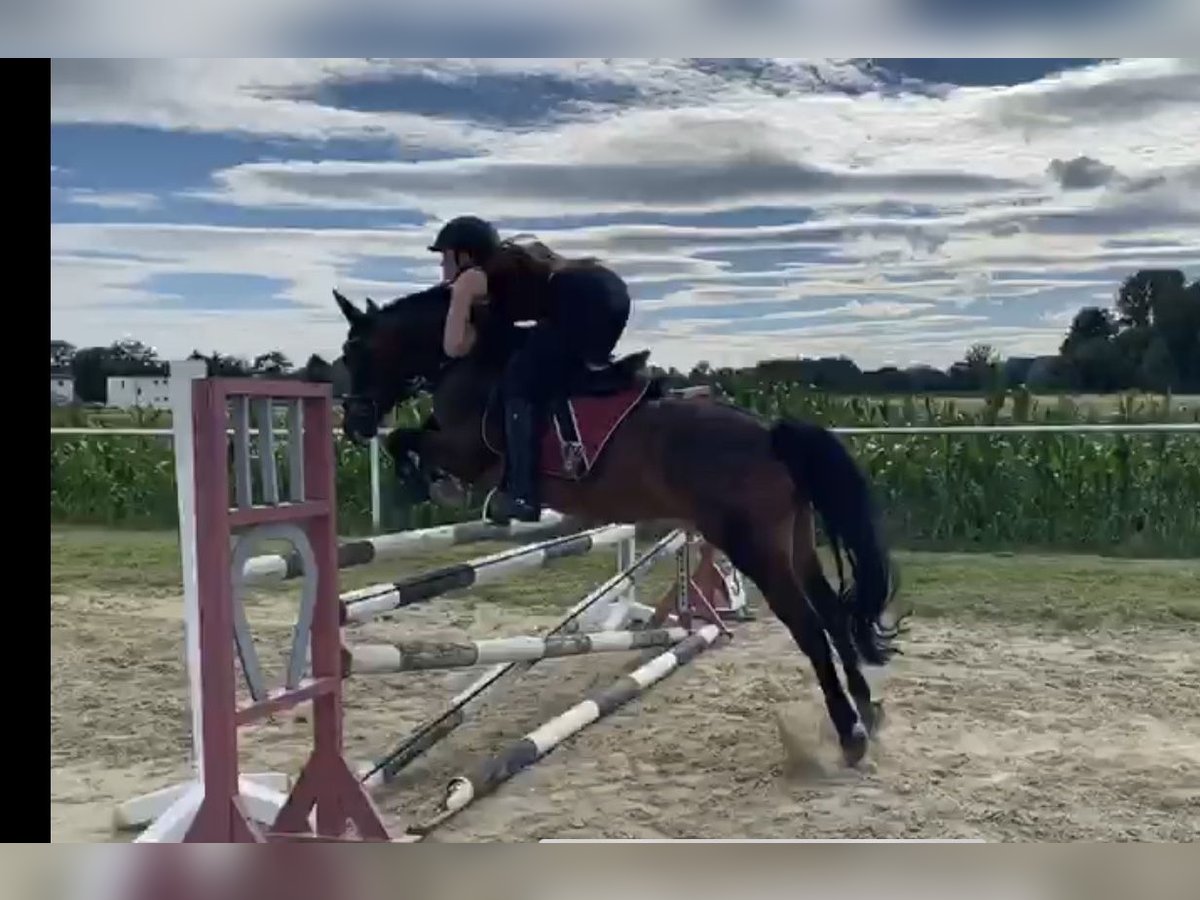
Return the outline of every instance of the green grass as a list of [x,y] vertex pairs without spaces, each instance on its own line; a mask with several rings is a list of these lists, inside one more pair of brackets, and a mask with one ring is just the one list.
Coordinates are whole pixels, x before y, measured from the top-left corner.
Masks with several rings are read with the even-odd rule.
[[1025,554],[901,553],[897,557],[902,570],[901,604],[913,606],[914,618],[1022,622],[1055,626],[1067,630],[1144,625],[1200,624],[1200,560],[1131,560],[1084,556],[1058,556]]
[[51,527],[50,589],[52,593],[84,592],[155,595],[181,592],[180,562],[178,536],[174,531],[132,531],[66,527]]
[[[1087,419],[1112,420],[1130,416],[1134,418],[1153,417],[1165,420],[1193,421],[1200,406],[1200,395],[1173,395],[1168,406],[1167,399],[1162,395],[1132,391],[1118,394],[1031,394],[1029,400],[1030,406],[1026,417],[1031,419],[1050,418],[1057,414],[1073,414]],[[981,395],[958,395],[941,394],[932,395],[942,414],[948,414],[955,410],[969,415],[983,412],[988,406],[988,398]],[[1010,396],[999,412],[1001,422],[1021,417],[1019,407]],[[896,403],[896,398],[863,395],[863,399],[873,404]]]
[[[902,573],[900,604],[921,620],[1018,622],[1064,630],[1200,624],[1200,561],[1111,559],[1092,556],[1062,556],[904,552],[896,554]],[[172,594],[180,592],[177,538],[172,532],[119,532],[70,528],[51,531],[51,590],[56,593],[89,592],[112,594]],[[490,602],[538,613],[554,612],[582,596],[615,572],[612,552],[599,552],[588,557],[563,561],[549,568],[464,593],[454,603]],[[490,543],[424,554],[421,558],[354,568],[340,573],[342,591],[386,581],[498,550],[502,545]],[[667,588],[673,567],[661,564],[643,586],[643,595],[656,598]],[[770,615],[759,603],[760,613]]]

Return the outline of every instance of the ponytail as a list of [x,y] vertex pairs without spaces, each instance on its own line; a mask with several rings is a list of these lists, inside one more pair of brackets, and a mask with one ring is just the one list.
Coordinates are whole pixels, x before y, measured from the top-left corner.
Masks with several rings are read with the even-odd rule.
[[594,257],[569,258],[562,255],[532,235],[521,233],[501,242],[500,251],[523,257],[531,264],[528,268],[532,271],[549,275],[570,267],[581,266],[600,265],[599,259]]

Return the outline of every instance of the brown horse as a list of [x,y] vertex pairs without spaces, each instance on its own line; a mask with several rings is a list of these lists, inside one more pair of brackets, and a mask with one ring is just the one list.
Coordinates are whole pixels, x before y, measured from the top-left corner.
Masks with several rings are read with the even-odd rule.
[[[893,574],[866,479],[836,435],[820,426],[787,420],[770,423],[745,410],[716,400],[675,398],[641,373],[648,352],[614,361],[603,371],[581,373],[575,383],[561,386],[562,396],[572,398],[573,409],[559,403],[543,444],[541,496],[545,505],[592,523],[665,521],[696,530],[759,588],[768,605],[812,662],[847,763],[853,766],[864,756],[883,709],[873,699],[859,662],[882,667],[893,652],[900,624],[886,625],[883,614],[894,597]],[[482,313],[476,349],[464,359],[452,360],[442,352],[442,334],[450,289],[443,285],[379,306],[368,300],[365,312],[334,291],[350,329],[342,353],[352,384],[344,403],[344,430],[352,441],[370,440],[386,412],[424,388],[433,392],[433,414],[420,428],[392,430],[384,442],[401,478],[428,477],[435,469],[472,485],[490,487],[499,480],[504,429],[494,410],[502,367],[520,338],[521,329],[490,323]],[[837,592],[826,579],[816,552],[814,509],[820,514],[841,574],[845,555],[854,581]],[[839,680],[827,634],[840,657],[852,703]],[[554,466],[556,451],[566,450],[573,465]]]

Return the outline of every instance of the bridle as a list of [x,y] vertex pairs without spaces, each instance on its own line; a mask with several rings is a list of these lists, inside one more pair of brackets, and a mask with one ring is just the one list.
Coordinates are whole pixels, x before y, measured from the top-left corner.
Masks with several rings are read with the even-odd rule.
[[343,429],[352,440],[360,442],[378,434],[378,424],[385,414],[397,405],[414,398],[423,392],[434,393],[445,375],[456,361],[448,358],[441,360],[432,375],[419,374],[403,378],[389,390],[373,371],[373,355],[365,335],[359,335],[347,340],[343,347],[343,360],[349,360],[353,352],[354,363],[350,371],[352,385],[369,385],[366,391],[349,391],[342,397]]
[[342,397],[343,429],[353,442],[360,443],[378,434],[378,425],[386,411],[404,399],[399,395],[407,390],[408,385],[402,383],[397,394],[389,405],[382,393],[382,383],[373,376],[373,358],[368,341],[363,334],[348,339],[343,346],[343,360],[347,362],[352,386],[369,385],[366,391],[349,391]]

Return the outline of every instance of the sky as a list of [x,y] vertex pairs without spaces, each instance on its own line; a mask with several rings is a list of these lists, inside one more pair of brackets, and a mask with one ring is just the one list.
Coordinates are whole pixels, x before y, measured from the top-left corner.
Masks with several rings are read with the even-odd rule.
[[648,349],[659,366],[748,365],[765,358],[846,355],[865,366],[953,363],[974,342],[988,342],[1006,356],[1054,353],[1075,310],[1085,304],[1110,305],[1119,280],[1141,266],[1170,266],[1200,276],[1200,60],[1165,58],[449,58],[56,59],[51,70],[51,333],[82,347],[135,336],[169,359],[212,350],[248,356],[280,349],[300,364],[313,352],[335,359],[346,332],[331,291],[383,301],[437,282],[437,258],[425,249],[442,220],[464,212],[490,217],[504,234],[531,233],[563,253],[598,255],[630,282],[635,310],[620,350]]

